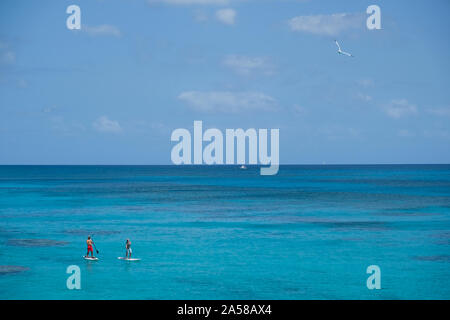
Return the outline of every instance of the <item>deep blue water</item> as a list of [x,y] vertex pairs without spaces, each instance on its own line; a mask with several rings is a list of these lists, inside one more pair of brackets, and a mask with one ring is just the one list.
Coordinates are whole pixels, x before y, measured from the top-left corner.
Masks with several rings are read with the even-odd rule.
[[[450,299],[450,165],[386,165],[382,166],[282,166],[277,176],[260,176],[256,166],[242,171],[238,167],[112,166],[0,166],[0,299],[437,299]],[[377,264],[381,269],[381,290],[368,290],[366,286],[366,267]],[[81,270],[81,290],[67,290],[66,285],[66,267],[77,264]],[[89,263],[82,258],[86,248],[85,241],[88,234],[93,234],[101,261]],[[116,260],[123,254],[126,237],[132,241],[134,256],[143,260],[133,263]]]

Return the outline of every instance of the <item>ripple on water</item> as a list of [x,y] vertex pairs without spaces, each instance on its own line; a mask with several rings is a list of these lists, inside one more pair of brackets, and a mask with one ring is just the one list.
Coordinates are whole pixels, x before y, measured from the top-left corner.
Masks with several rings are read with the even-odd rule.
[[432,235],[433,238],[437,240],[433,241],[437,244],[442,245],[450,245],[450,232],[446,231],[442,232],[440,232]]
[[314,222],[317,224],[336,229],[345,230],[352,230],[373,231],[382,231],[390,229],[385,222],[377,221],[322,221],[320,222]]
[[8,245],[24,247],[39,247],[58,246],[63,246],[69,244],[67,243],[69,242],[46,239],[11,239],[7,241]]
[[411,211],[381,211],[383,212],[378,212],[374,214],[377,215],[382,216],[401,217],[420,217],[437,216],[441,215],[441,214],[433,212],[429,212]]
[[76,229],[68,229],[70,230],[65,230],[62,232],[66,234],[77,235],[94,235],[92,234],[99,235],[108,235],[119,234],[120,232],[121,231],[107,230],[96,230]]
[[432,256],[418,256],[414,257],[415,260],[424,261],[428,261],[445,262],[450,262],[450,255],[434,255]]
[[0,275],[5,275],[18,273],[23,272],[29,270],[29,268],[20,266],[4,265],[0,265]]

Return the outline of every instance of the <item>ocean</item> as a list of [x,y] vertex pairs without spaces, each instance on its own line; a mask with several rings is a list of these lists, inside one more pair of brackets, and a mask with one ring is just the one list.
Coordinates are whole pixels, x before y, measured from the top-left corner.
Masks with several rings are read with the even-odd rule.
[[[278,176],[261,176],[256,165],[243,170],[236,166],[0,166],[0,299],[450,299],[450,165],[352,165],[296,166],[280,166]],[[367,286],[367,266],[378,265],[381,272],[381,289],[369,290]],[[68,290],[66,283],[68,277],[67,268],[72,265],[80,267],[81,290]],[[84,260],[87,235],[93,236],[100,261],[93,262]],[[116,259],[125,254],[125,239],[132,241],[133,257],[140,258],[140,262],[129,262]]]

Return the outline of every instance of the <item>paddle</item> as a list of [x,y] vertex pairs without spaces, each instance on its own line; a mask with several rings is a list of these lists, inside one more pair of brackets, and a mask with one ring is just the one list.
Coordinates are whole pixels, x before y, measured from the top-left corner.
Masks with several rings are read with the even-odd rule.
[[[96,247],[94,242],[92,239],[92,243],[95,249],[97,254],[99,254],[99,252]],[[91,238],[93,237],[92,235]]]

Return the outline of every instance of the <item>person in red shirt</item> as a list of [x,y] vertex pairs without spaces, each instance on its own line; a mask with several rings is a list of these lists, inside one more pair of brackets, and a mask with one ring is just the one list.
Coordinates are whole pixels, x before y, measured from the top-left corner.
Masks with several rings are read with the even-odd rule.
[[128,238],[126,241],[126,258],[127,258],[131,259],[132,251],[131,246],[131,242]]
[[86,257],[89,257],[89,252],[91,253],[91,257],[94,258],[93,251],[93,241],[89,235],[88,238],[86,242],[87,242],[87,252]]

